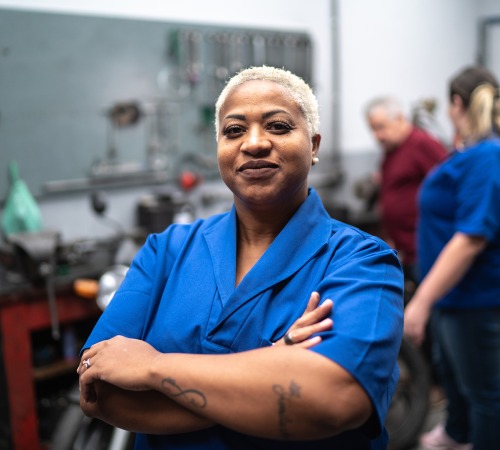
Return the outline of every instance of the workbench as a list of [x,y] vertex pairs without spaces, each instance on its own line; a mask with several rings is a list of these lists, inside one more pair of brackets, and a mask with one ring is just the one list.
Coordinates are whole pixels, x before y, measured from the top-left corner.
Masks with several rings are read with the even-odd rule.
[[[42,441],[40,434],[39,399],[38,386],[50,380],[57,382],[58,378],[66,377],[77,382],[76,368],[78,364],[77,347],[85,337],[77,333],[83,334],[81,324],[91,328],[101,313],[95,301],[80,298],[73,293],[71,284],[56,286],[57,313],[62,337],[66,331],[77,334],[73,337],[74,352],[68,356],[67,349],[63,349],[63,340],[54,339],[51,334],[51,320],[47,296],[44,288],[33,288],[17,289],[10,292],[0,292],[0,342],[2,346],[5,392],[7,400],[8,417],[10,424],[10,435],[11,445],[14,450],[46,450],[48,443]],[[50,355],[41,356],[45,347],[53,349]]]

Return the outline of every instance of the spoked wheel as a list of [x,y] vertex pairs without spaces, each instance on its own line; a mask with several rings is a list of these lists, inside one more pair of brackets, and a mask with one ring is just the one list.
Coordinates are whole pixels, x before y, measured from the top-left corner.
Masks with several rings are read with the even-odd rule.
[[419,349],[403,339],[398,359],[400,378],[387,415],[386,426],[389,436],[389,450],[404,450],[415,444],[422,429],[429,409],[429,396],[431,380],[429,367],[426,360]]
[[67,407],[63,412],[52,437],[50,449],[55,450],[132,450],[134,442],[134,434],[114,427],[102,421],[85,416],[79,405],[79,396],[78,385],[69,393],[69,403]]

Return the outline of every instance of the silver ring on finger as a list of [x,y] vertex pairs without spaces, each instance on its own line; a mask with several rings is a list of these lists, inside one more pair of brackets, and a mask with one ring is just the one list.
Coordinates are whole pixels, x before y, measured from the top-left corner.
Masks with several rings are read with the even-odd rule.
[[286,345],[291,345],[295,344],[291,336],[291,335],[290,331],[289,333],[285,334],[284,339],[284,341]]
[[91,367],[90,358],[87,358],[87,359],[82,362],[82,363],[86,368],[87,369]]

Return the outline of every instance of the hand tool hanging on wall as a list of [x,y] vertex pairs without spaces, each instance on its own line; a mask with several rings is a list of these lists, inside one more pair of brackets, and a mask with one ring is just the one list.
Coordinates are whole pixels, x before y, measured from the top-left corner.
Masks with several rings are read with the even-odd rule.
[[231,33],[229,36],[229,67],[231,74],[233,74],[241,70],[249,65],[248,52],[249,36],[245,33]]
[[160,70],[157,76],[157,83],[161,90],[164,91],[168,98],[172,100],[177,100],[186,99],[191,93],[191,85],[186,72],[186,66],[184,62],[187,50],[188,32],[176,29],[170,32],[167,36],[166,55],[164,67]]
[[113,176],[136,172],[139,170],[139,164],[125,163],[119,159],[119,151],[117,143],[117,134],[119,130],[133,126],[140,122],[144,112],[138,102],[132,101],[117,102],[105,110],[105,114],[107,119],[107,144],[106,155],[104,159],[94,161],[90,169],[90,176],[105,176],[103,177]]
[[266,40],[264,35],[260,34],[255,34],[252,36],[253,64],[256,66],[260,66],[266,64],[267,60],[266,45]]
[[196,31],[188,31],[187,33],[185,46],[186,50],[186,77],[193,88],[200,83],[203,70],[203,64],[201,58],[201,52],[202,36],[200,32]]

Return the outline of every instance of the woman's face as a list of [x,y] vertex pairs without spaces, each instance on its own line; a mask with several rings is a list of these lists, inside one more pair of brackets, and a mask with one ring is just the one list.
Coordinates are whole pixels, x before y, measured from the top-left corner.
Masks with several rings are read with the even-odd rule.
[[259,80],[247,81],[234,89],[221,109],[219,117],[218,156],[219,167],[222,179],[235,195],[235,200],[257,209],[272,206],[299,205],[307,196],[307,179],[313,158],[318,151],[320,136],[310,137],[306,120],[296,104],[282,86],[274,82]]
[[453,126],[456,131],[457,131],[459,118],[460,110],[458,99],[457,99],[455,95],[450,101],[448,105],[448,115]]
[[449,117],[454,129],[456,137],[459,138],[461,137],[465,128],[466,118],[466,110],[464,106],[461,98],[457,95],[453,95],[448,106],[448,113]]

